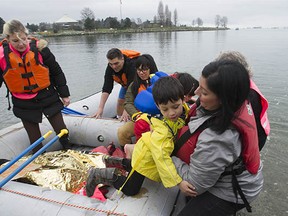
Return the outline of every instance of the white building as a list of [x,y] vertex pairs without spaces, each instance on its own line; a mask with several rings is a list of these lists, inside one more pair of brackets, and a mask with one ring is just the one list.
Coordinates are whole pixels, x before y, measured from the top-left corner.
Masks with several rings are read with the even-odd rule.
[[55,24],[56,24],[62,29],[73,29],[74,26],[79,26],[79,22],[73,19],[66,15],[64,15],[64,16],[60,18],[60,19],[55,22]]

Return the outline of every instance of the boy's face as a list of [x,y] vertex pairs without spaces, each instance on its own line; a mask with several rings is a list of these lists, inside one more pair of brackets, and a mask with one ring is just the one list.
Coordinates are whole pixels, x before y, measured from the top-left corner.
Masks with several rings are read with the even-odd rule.
[[175,101],[171,102],[170,100],[167,104],[158,104],[158,107],[160,111],[165,118],[169,119],[174,122],[176,122],[183,112],[183,100],[181,99],[177,100],[179,101]]

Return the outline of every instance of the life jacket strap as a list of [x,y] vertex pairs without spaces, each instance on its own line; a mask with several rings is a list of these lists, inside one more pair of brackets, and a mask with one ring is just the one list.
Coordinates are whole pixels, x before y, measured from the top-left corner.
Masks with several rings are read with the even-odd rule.
[[21,74],[21,77],[24,78],[29,78],[33,77],[33,73],[32,72],[28,72],[24,74]]
[[187,131],[184,132],[181,137],[178,138],[180,139],[177,139],[174,145],[174,149],[171,155],[172,156],[176,156],[177,153],[184,144],[192,135],[192,134],[189,129],[188,127]]
[[244,203],[245,207],[248,212],[252,212],[252,209],[243,192],[240,186],[236,176],[236,174],[232,169],[232,183],[233,191],[236,197],[237,201],[236,202],[236,206],[238,203],[237,194],[238,192],[240,196]]
[[9,94],[10,94],[9,89],[7,87],[6,85],[7,91],[6,97],[8,101],[8,110],[11,110],[11,106]]
[[[244,170],[245,172],[246,168],[244,164],[240,165],[242,166],[238,166],[242,161],[243,163],[243,157],[240,155],[235,162],[232,162],[234,163],[230,166],[228,166],[233,168],[230,170],[227,170],[222,173],[221,176],[221,177],[234,174],[239,175],[243,173]],[[233,167],[237,166],[237,168],[235,168]]]
[[4,42],[3,40],[2,46],[3,44],[4,54],[4,55],[6,62],[7,66],[6,64],[6,68],[11,68],[11,66],[9,58],[9,53],[10,51],[8,42],[5,40]]
[[248,212],[252,212],[251,207],[246,198],[240,186],[236,176],[242,174],[246,169],[245,165],[243,164],[240,166],[236,168],[233,168],[236,166],[240,164],[243,160],[242,156],[239,156],[237,160],[231,165],[232,169],[228,171],[224,171],[221,175],[221,177],[229,175],[233,176],[232,177],[232,185],[233,191],[237,200],[236,202],[236,206],[238,203],[237,194],[238,192],[240,196],[243,201],[246,208]]
[[210,123],[209,121],[206,121],[201,125],[192,133],[190,131],[188,126],[187,132],[186,130],[176,141],[174,145],[174,149],[171,155],[174,156],[176,156],[178,151],[181,149],[181,148],[188,140],[192,135],[198,133],[198,137],[202,131],[209,127]]
[[37,65],[40,63],[38,53],[38,49],[36,44],[36,40],[34,39],[32,39],[30,43],[30,50],[34,52],[35,56],[35,60]]
[[31,90],[32,91],[34,89],[38,88],[38,85],[36,84],[28,86],[24,86],[24,90]]

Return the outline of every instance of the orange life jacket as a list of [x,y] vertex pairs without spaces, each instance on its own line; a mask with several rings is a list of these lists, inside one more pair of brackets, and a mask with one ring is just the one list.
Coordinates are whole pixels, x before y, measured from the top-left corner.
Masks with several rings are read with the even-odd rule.
[[3,41],[2,43],[4,50],[4,54],[6,62],[6,68],[3,72],[3,77],[6,84],[10,92],[15,93],[34,93],[38,91],[48,87],[50,84],[49,69],[40,62],[38,56],[39,55],[38,50],[36,46],[36,40],[32,39],[30,43],[30,50],[21,57],[17,54],[12,51],[11,50],[7,41]]
[[125,73],[123,73],[120,78],[119,76],[118,76],[114,74],[113,76],[113,80],[118,83],[124,87],[127,87],[127,82],[128,80]]
[[140,93],[142,91],[147,89],[147,87],[143,84],[141,84],[138,89],[138,93]]
[[134,58],[140,56],[141,53],[137,51],[133,50],[129,50],[123,49],[121,50],[122,54],[126,55],[128,58]]

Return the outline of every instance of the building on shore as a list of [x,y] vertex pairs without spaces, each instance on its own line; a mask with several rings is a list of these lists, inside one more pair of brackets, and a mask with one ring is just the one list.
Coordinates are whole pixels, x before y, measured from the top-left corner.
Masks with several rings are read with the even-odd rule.
[[66,15],[65,15],[58,20],[54,22],[56,23],[55,24],[60,28],[58,29],[65,30],[71,30],[76,28],[80,25],[78,21],[73,19]]

